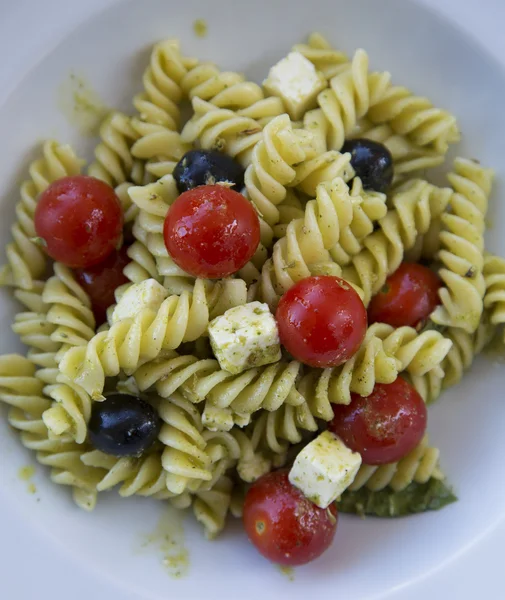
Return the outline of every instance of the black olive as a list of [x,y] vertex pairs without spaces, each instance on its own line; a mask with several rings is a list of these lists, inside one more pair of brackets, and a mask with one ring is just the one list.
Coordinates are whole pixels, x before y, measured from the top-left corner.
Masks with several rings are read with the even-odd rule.
[[381,192],[386,192],[392,182],[394,172],[392,155],[388,149],[382,144],[368,139],[363,138],[346,141],[341,151],[342,153],[351,152],[351,164],[355,171],[357,176],[361,179],[364,189],[369,189]]
[[226,181],[234,184],[232,188],[239,192],[244,187],[244,170],[241,165],[229,156],[218,151],[214,150],[191,150],[185,154],[176,166],[173,173],[179,192],[181,193],[199,186],[213,184]]
[[138,456],[149,448],[156,439],[161,426],[160,417],[152,406],[143,400],[134,396],[116,393],[107,397],[105,401],[93,403],[92,412],[88,427],[90,441],[95,448],[105,453],[117,456]]

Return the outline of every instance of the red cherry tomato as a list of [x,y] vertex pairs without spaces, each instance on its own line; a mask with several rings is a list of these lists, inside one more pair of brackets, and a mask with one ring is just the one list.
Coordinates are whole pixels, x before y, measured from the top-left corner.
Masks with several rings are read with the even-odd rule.
[[62,178],[50,185],[40,196],[35,213],[35,228],[38,236],[44,240],[46,253],[52,258],[70,267],[88,267],[97,264],[106,258],[118,245],[121,239],[123,223],[123,215],[120,203],[113,189],[105,183],[92,177],[79,175]]
[[261,554],[273,562],[283,565],[295,566],[305,564],[319,557],[332,543],[337,527],[337,511],[334,504],[326,509],[319,508],[305,497],[302,492],[290,484],[287,470],[280,470],[263,476],[251,486],[246,496],[243,515],[244,527],[249,538]]
[[398,461],[415,448],[420,442],[426,430],[427,418],[426,406],[417,391],[399,376],[394,383],[388,384],[376,384],[371,395],[365,398],[353,393],[350,405],[334,405],[334,418],[328,428],[341,438],[344,443],[353,450],[360,453],[365,464],[380,465]]
[[164,223],[164,236],[166,248],[177,265],[186,272],[196,277],[209,278],[220,278],[233,274],[241,268],[250,260],[257,248],[260,238],[260,226],[259,219],[251,203],[243,195],[222,185],[199,186],[183,193],[170,208]]
[[359,296],[349,284],[338,277],[326,276],[304,278],[296,284],[280,299],[276,314],[281,342],[293,357],[306,364],[315,367],[331,367],[341,365],[356,353],[363,341],[366,332],[367,322],[366,310]]
[[442,284],[441,280],[433,271],[419,264],[409,263],[402,263],[396,272],[389,276],[384,286],[371,301],[368,311],[370,323],[377,322],[387,323],[394,327],[408,326],[415,327],[424,322],[440,302],[438,291]]
[[115,251],[108,256],[105,260],[97,265],[83,269],[76,269],[75,272],[77,280],[90,298],[97,326],[106,321],[106,311],[108,307],[115,303],[115,298],[114,293],[116,288],[128,282],[127,277],[123,274],[123,270],[127,264],[131,261],[127,254],[127,247],[123,246],[119,251]]

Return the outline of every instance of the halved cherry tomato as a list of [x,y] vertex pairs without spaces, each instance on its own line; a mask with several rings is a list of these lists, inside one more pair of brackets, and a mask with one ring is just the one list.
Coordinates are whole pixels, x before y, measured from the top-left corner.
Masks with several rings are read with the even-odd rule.
[[52,258],[70,267],[90,267],[104,260],[120,243],[123,224],[123,214],[119,200],[112,188],[104,182],[89,176],[78,175],[63,178],[54,182],[41,194],[36,209],[34,218],[36,233],[43,241],[47,254]]
[[119,251],[114,251],[102,262],[97,265],[83,269],[75,269],[76,277],[81,286],[86,292],[90,298],[95,319],[97,326],[105,322],[106,318],[106,311],[108,307],[115,303],[115,298],[114,293],[117,287],[128,282],[127,277],[123,274],[123,270],[127,264],[131,261],[127,254],[127,247],[123,246]]
[[407,326],[416,327],[423,323],[440,303],[438,291],[442,284],[437,274],[423,265],[412,263],[402,263],[398,269],[389,277],[381,290],[373,297],[369,306],[368,313],[370,323],[377,322],[383,322],[395,327]]
[[304,496],[302,492],[289,482],[287,470],[280,470],[264,475],[251,486],[246,496],[243,515],[244,526],[248,537],[262,555],[274,562],[282,565],[295,566],[305,564],[319,557],[332,543],[337,527],[337,510],[334,504],[326,509],[319,508]]
[[379,465],[395,462],[401,459],[417,446],[425,433],[427,421],[427,410],[422,398],[414,388],[399,376],[392,384],[376,384],[371,395],[365,398],[353,393],[350,405],[334,405],[334,418],[329,425],[329,429],[341,438],[348,447],[361,454],[364,464]]
[[315,276],[301,280],[283,295],[277,308],[276,315],[281,342],[292,356],[305,364],[315,367],[331,367],[341,365],[356,353],[363,341],[366,332],[367,322],[366,309],[356,291],[346,282],[338,277],[326,276]]
[[222,185],[201,186],[185,192],[171,206],[164,223],[164,236],[166,248],[177,265],[186,272],[196,277],[209,278],[219,278],[231,275],[244,266],[252,257],[258,246],[260,238],[260,225],[258,216],[250,202],[241,194]]

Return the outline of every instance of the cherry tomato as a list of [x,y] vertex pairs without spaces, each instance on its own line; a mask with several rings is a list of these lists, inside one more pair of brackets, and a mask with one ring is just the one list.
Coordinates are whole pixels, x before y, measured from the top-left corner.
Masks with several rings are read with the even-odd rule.
[[376,384],[370,397],[362,397],[357,394],[352,394],[350,405],[334,405],[334,418],[329,425],[329,429],[339,436],[348,447],[361,454],[364,464],[381,465],[398,461],[415,448],[420,442],[426,430],[427,418],[427,410],[422,398],[414,388],[400,376],[392,384]]
[[248,537],[262,555],[274,562],[283,565],[295,566],[305,564],[319,557],[332,543],[337,527],[337,511],[334,504],[326,509],[319,508],[305,497],[302,492],[289,482],[287,470],[280,470],[264,475],[251,486],[246,496],[243,515],[244,526]]
[[326,276],[308,277],[298,282],[280,299],[276,314],[281,342],[293,357],[306,364],[315,367],[331,367],[341,365],[356,353],[363,341],[367,326],[367,313],[362,301],[354,289],[346,282],[338,277]]
[[241,268],[250,260],[257,248],[260,238],[260,226],[259,219],[251,203],[241,194],[222,185],[199,186],[183,193],[170,208],[164,223],[164,236],[166,248],[177,265],[186,272],[196,277],[209,278],[220,278],[233,274]]
[[119,251],[114,251],[102,262],[97,265],[83,269],[75,269],[76,277],[81,286],[86,292],[90,298],[97,326],[106,321],[106,311],[108,307],[115,303],[115,298],[114,293],[116,288],[128,282],[127,278],[123,273],[123,269],[131,260],[127,254],[127,247],[123,246]]
[[440,302],[438,291],[442,284],[438,276],[428,268],[419,264],[411,263],[402,263],[398,269],[387,280],[383,287],[371,301],[368,312],[370,322],[381,322],[389,324],[394,327],[408,326],[415,327],[422,325]]
[[120,202],[112,188],[104,182],[89,176],[78,175],[63,178],[54,182],[41,194],[36,209],[34,218],[36,233],[43,240],[47,254],[52,258],[70,267],[88,267],[97,264],[106,258],[118,245],[121,239],[123,223],[123,215]]

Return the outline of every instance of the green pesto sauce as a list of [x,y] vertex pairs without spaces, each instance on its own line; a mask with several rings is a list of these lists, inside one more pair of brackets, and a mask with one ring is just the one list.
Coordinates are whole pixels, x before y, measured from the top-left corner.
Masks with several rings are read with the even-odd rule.
[[396,492],[388,487],[383,490],[375,492],[363,488],[355,492],[345,491],[337,504],[338,510],[347,513],[353,513],[363,517],[367,515],[391,518],[440,509],[458,500],[452,490],[445,482],[432,477],[427,483],[421,484],[414,482],[401,492]]
[[18,473],[18,477],[23,481],[28,481],[34,476],[35,472],[35,467],[31,465],[29,465],[19,469]]
[[208,32],[208,27],[206,21],[203,19],[198,19],[194,21],[193,25],[193,29],[196,36],[202,38],[206,37],[206,36]]
[[189,553],[185,545],[184,531],[181,519],[181,512],[169,506],[160,519],[156,527],[155,531],[143,537],[141,545],[141,549],[145,549],[154,546],[161,555],[161,563],[169,575],[174,578],[181,578],[188,574],[189,568]]
[[294,569],[292,567],[286,566],[278,565],[278,568],[281,573],[287,577],[289,581],[294,581],[295,579]]
[[93,136],[98,134],[99,127],[103,119],[109,110],[89,83],[86,82],[83,77],[77,75],[71,72],[68,78],[63,82],[58,91],[58,106],[65,116],[71,125],[75,127],[82,135]]

